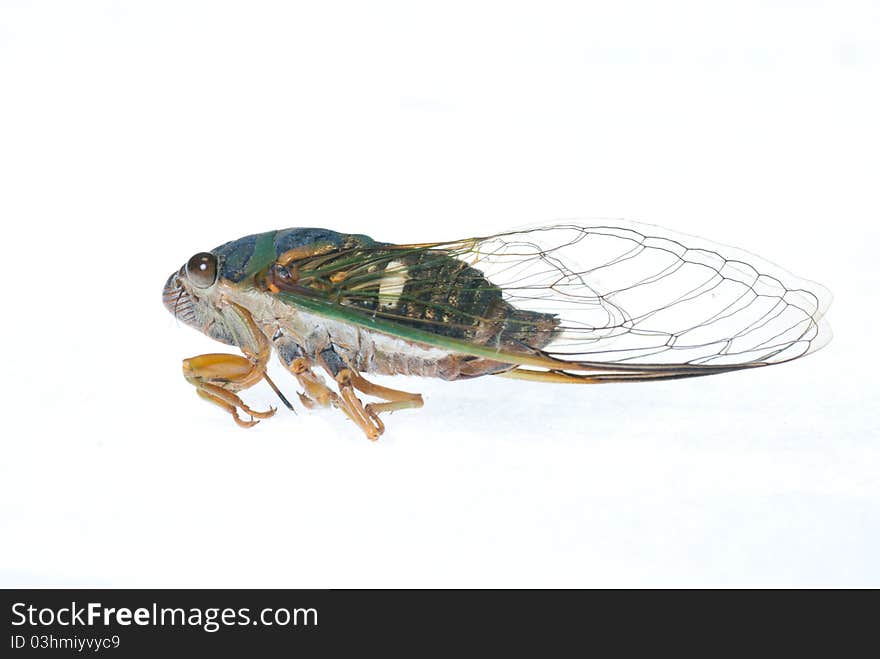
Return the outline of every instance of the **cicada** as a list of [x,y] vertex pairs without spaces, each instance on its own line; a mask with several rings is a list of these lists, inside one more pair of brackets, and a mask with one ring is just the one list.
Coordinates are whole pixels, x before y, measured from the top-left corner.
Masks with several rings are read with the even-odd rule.
[[290,404],[266,372],[273,351],[301,385],[300,400],[305,407],[339,408],[372,441],[384,433],[383,413],[423,406],[422,396],[373,383],[364,374],[429,376],[451,381],[491,375],[545,383],[585,384],[656,381],[718,374],[787,362],[819,349],[831,336],[823,318],[832,297],[822,286],[800,279],[749,253],[645,224],[571,222],[450,241],[404,244],[381,243],[369,237],[316,228],[291,228],[246,236],[191,257],[164,285],[164,305],[178,318],[216,340],[240,349],[241,355],[207,353],[183,360],[183,374],[201,397],[227,411],[238,425],[249,428],[276,411],[251,409],[238,394],[264,379],[290,408]]

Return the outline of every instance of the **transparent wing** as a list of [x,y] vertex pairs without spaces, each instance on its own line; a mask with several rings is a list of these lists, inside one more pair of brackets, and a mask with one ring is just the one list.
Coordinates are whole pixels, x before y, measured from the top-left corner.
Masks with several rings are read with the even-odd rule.
[[653,227],[589,226],[561,225],[481,239],[465,252],[516,307],[556,314],[561,319],[560,332],[543,350],[565,360],[644,364],[741,364],[781,362],[820,348],[829,337],[820,324],[831,295],[820,286],[796,278],[773,265],[741,251],[675,235]]
[[[429,343],[462,349],[470,345],[470,353],[554,371],[591,370],[684,377],[788,361],[816,350],[830,340],[830,331],[822,319],[832,295],[820,285],[800,279],[750,253],[647,225],[616,222],[612,224],[561,224],[443,243],[362,248],[300,264],[298,293],[308,292],[321,309],[344,308],[356,322],[416,340],[437,337]],[[482,302],[496,294],[519,313],[509,314],[503,331]],[[526,354],[546,360],[542,363],[510,357]]]

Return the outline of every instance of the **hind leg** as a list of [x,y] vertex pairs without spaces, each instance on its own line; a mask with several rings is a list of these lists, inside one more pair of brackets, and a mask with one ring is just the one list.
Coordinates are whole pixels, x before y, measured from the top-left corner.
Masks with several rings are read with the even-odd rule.
[[[377,432],[376,438],[384,432],[385,427],[378,415],[382,412],[388,412],[405,409],[423,407],[422,395],[392,389],[371,383],[365,379],[354,369],[345,363],[331,346],[320,353],[320,357],[323,367],[336,381],[341,395],[355,413],[369,423]],[[388,402],[363,404],[356,394],[356,390],[364,394],[383,399]]]
[[365,406],[366,411],[372,416],[385,412],[389,412],[406,409],[414,409],[421,408],[424,404],[421,394],[406,392],[385,387],[368,381],[355,371],[351,369],[351,380],[352,386],[363,394],[372,396],[387,401],[382,403],[370,403]]
[[310,409],[332,407],[338,408],[362,430],[369,440],[376,440],[382,432],[381,424],[376,424],[365,411],[360,401],[346,387],[340,387],[340,394],[329,388],[321,376],[312,370],[314,363],[294,340],[284,335],[278,335],[273,341],[281,361],[296,378],[303,389],[300,399],[304,406]]

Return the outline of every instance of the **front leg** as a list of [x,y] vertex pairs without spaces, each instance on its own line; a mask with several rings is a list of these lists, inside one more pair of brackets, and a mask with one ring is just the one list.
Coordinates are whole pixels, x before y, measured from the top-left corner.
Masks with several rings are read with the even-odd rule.
[[[251,386],[265,376],[265,371],[260,372],[260,365],[247,358],[235,355],[217,353],[201,355],[183,360],[183,373],[186,380],[196,387],[198,395],[204,399],[217,405],[231,414],[235,422],[242,427],[252,427],[261,419],[271,417],[275,412],[274,408],[262,412],[254,410],[245,404],[236,393]],[[238,413],[239,409],[249,416],[249,420],[242,419]]]
[[[224,302],[232,307],[249,331],[253,347],[242,347],[243,356],[218,353],[206,354],[184,359],[182,365],[184,378],[196,388],[199,396],[229,412],[238,426],[249,428],[257,424],[259,420],[271,417],[275,412],[274,408],[264,411],[256,411],[244,403],[236,393],[252,386],[261,380],[265,379],[286,404],[286,401],[266,373],[266,368],[271,349],[266,337],[257,327],[250,313],[242,307],[232,302]],[[241,419],[238,409],[248,415],[250,419]]]

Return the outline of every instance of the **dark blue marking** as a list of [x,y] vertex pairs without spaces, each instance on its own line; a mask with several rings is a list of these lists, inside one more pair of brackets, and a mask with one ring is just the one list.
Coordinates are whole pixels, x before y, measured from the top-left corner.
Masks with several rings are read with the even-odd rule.
[[293,249],[313,244],[330,244],[340,249],[354,246],[363,247],[368,247],[378,244],[369,237],[361,234],[345,234],[323,228],[293,228],[277,231],[275,238],[276,256]]
[[329,243],[341,248],[346,235],[330,230],[318,228],[294,228],[277,231],[274,242],[277,256],[292,249],[315,243]]
[[226,243],[211,251],[217,256],[220,276],[225,279],[235,282],[241,281],[248,273],[270,265],[271,261],[255,264],[256,267],[250,267],[259,239],[265,236],[274,236],[273,242],[274,254],[265,254],[258,258],[270,256],[273,260],[283,253],[296,248],[319,243],[328,243],[340,249],[353,242],[359,246],[368,246],[377,244],[367,236],[358,234],[351,235],[320,228],[289,228],[263,234],[253,234]]
[[290,366],[294,360],[304,356],[304,354],[300,346],[287,337],[284,337],[280,340],[276,341],[274,345],[279,356],[285,365]]
[[259,234],[253,234],[227,243],[214,249],[212,253],[217,256],[220,276],[225,279],[236,282],[241,280],[244,276],[249,262],[254,253],[254,248]]

